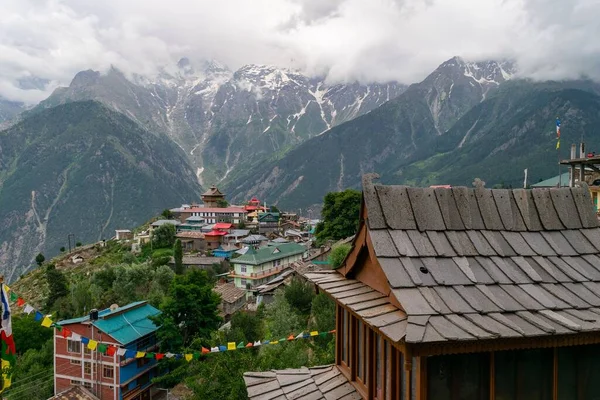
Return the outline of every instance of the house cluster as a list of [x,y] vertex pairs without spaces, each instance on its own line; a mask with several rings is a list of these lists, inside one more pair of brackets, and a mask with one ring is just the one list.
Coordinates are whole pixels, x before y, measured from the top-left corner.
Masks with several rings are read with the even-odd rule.
[[337,304],[335,364],[329,366],[245,373],[249,399],[277,398],[292,399],[309,395],[313,398],[342,399],[481,400],[506,399],[590,399],[597,397],[600,365],[600,227],[588,188],[584,186],[546,189],[486,189],[479,181],[475,188],[417,188],[373,184],[371,175],[363,179],[363,195],[359,230],[352,242],[352,249],[340,268],[334,271],[305,271],[304,276]]

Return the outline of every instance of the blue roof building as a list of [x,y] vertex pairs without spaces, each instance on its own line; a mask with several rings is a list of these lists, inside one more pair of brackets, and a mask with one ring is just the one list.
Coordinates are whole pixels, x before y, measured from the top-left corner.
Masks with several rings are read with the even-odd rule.
[[133,400],[150,400],[151,379],[158,376],[157,360],[147,357],[125,358],[117,353],[110,355],[96,351],[91,351],[80,341],[73,339],[73,336],[78,335],[92,339],[103,345],[139,352],[155,352],[158,348],[156,333],[158,327],[152,322],[151,317],[158,316],[161,311],[141,300],[122,307],[115,306],[99,311],[97,320],[90,320],[90,315],[62,321],[57,324],[73,332],[71,337],[65,338],[59,334],[55,335],[54,341],[55,349],[55,393],[60,393],[73,386],[81,385],[98,397],[104,399]]

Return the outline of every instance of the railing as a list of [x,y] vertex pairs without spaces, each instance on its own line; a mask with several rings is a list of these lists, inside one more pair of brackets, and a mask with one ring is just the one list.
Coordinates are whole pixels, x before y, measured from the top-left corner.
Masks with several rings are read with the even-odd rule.
[[253,273],[238,273],[234,271],[230,276],[233,277],[247,278],[256,279],[260,279],[260,278],[269,276],[286,269],[289,268],[289,264],[284,264],[286,265],[282,265],[275,267],[271,268],[265,271]]

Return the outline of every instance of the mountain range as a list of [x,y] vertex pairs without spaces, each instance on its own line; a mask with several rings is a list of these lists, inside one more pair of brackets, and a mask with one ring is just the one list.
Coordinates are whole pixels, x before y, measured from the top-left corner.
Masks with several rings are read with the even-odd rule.
[[[21,111],[0,134],[0,222],[7,228],[0,232],[0,263],[12,279],[30,267],[37,251],[52,255],[66,244],[67,234],[74,233],[79,241],[88,242],[111,236],[115,228],[135,227],[166,207],[199,200],[202,186],[218,184],[232,202],[241,203],[254,196],[285,209],[316,210],[327,192],[360,187],[362,173],[379,172],[382,182],[427,186],[435,184],[469,185],[478,176],[490,185],[521,186],[525,167],[532,182],[558,174],[558,156],[567,157],[569,144],[584,139],[590,149],[600,148],[600,139],[593,129],[600,121],[600,86],[591,81],[537,82],[519,78],[517,68],[511,62],[491,61],[470,62],[456,56],[442,64],[421,82],[406,86],[393,82],[382,84],[336,83],[271,66],[245,65],[234,72],[213,60],[194,67],[186,58],[152,78],[126,74],[114,68],[104,73],[89,70],[78,73],[68,87],[60,88],[34,108],[24,111],[21,106],[0,101],[7,122]],[[562,148],[557,152],[554,121],[557,115],[563,120]]]

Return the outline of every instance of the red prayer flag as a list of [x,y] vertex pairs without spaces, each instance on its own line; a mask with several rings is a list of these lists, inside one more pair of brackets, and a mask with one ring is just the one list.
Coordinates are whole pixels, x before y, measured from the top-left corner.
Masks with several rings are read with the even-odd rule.
[[63,337],[63,338],[67,338],[71,335],[71,331],[69,330],[65,327],[64,326],[61,332],[61,333]]
[[328,333],[330,333],[335,334],[336,332],[335,328],[334,330],[329,331]]
[[250,342],[244,347],[248,348],[253,347],[253,343],[251,342]]
[[106,355],[109,356],[114,356],[114,355],[116,352],[116,347],[114,346],[110,346],[107,348]]
[[156,353],[155,356],[156,359],[159,360],[163,358],[164,356],[164,354],[162,353]]
[[204,347],[203,346],[201,350],[202,354],[205,354],[210,353],[210,349],[208,349]]
[[292,335],[291,335],[286,339],[289,341],[291,341],[295,339],[296,338]]
[[17,300],[17,305],[20,307],[24,306],[26,304],[25,300],[19,297]]

